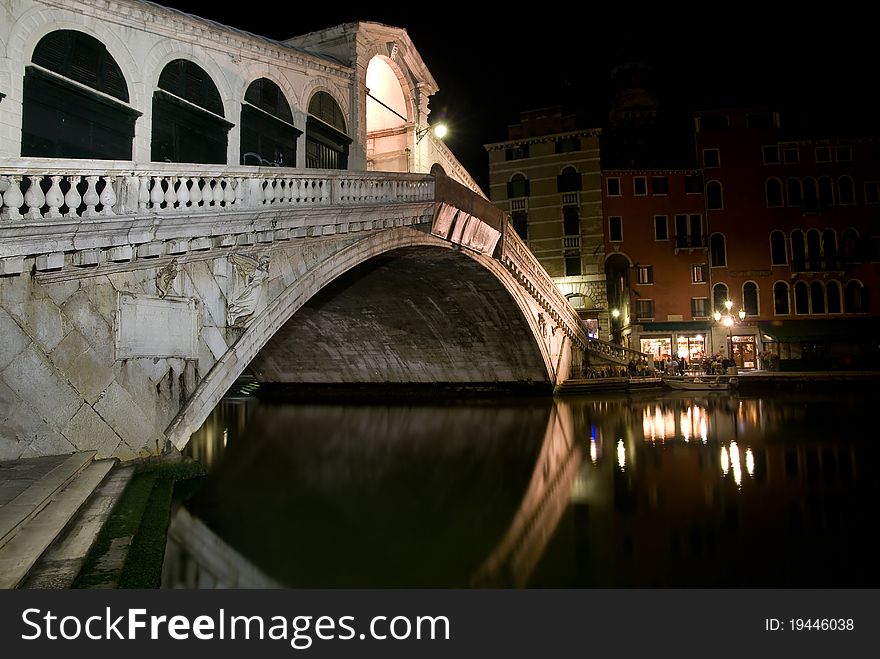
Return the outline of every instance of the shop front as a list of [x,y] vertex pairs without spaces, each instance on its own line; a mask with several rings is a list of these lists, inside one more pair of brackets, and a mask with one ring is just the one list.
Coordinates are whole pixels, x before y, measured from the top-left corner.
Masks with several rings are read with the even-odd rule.
[[652,356],[655,361],[661,361],[673,357],[679,358],[684,357],[688,364],[702,360],[707,353],[707,341],[708,327],[703,323],[658,323],[642,325],[639,337],[639,350]]
[[737,368],[742,369],[757,369],[757,358],[756,337],[753,335],[734,335],[730,337],[731,343],[732,357]]

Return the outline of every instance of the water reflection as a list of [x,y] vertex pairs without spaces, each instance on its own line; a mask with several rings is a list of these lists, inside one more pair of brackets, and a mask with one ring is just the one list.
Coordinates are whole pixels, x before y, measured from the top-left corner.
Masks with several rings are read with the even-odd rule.
[[746,397],[678,392],[664,395],[610,395],[599,398],[435,406],[266,405],[251,399],[224,402],[186,450],[211,467],[210,476],[173,522],[166,562],[165,586],[428,587],[876,587],[880,581],[872,552],[877,486],[869,476],[878,451],[864,433],[868,395]]

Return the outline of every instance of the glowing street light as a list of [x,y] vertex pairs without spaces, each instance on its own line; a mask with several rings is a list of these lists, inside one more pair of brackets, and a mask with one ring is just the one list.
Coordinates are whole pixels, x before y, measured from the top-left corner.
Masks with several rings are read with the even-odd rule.
[[[732,313],[733,301],[729,299],[724,301],[725,312],[723,313],[716,309],[713,315],[714,320],[721,323],[728,331],[728,359],[733,361],[732,338],[732,327],[736,322],[734,315]],[[743,309],[739,309],[737,313],[740,323],[744,320],[747,312]]]
[[439,139],[443,139],[449,131],[446,125],[442,123],[439,123],[432,126],[428,126],[417,130],[416,135],[416,143],[417,145],[427,133],[433,131],[434,136]]

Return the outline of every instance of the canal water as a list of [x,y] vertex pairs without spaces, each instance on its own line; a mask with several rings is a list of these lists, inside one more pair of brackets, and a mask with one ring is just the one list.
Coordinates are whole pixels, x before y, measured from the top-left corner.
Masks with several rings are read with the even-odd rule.
[[587,588],[600,587],[879,587],[880,581],[876,527],[880,481],[877,477],[876,398],[868,392],[782,393],[755,395],[645,392],[550,399],[516,397],[391,404],[283,404],[245,395],[224,399],[184,451],[207,466],[210,473],[177,505],[170,525],[163,576],[163,587],[286,587],[309,588],[417,587]]

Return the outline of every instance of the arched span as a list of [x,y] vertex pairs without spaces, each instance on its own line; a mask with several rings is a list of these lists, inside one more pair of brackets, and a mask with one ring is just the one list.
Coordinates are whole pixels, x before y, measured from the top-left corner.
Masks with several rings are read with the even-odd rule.
[[[543,327],[532,311],[528,295],[498,261],[467,250],[453,250],[451,243],[406,226],[369,236],[326,259],[278,295],[251,322],[236,344],[225,353],[201,382],[166,431],[166,440],[181,449],[238,377],[278,332],[291,320],[283,335],[297,339],[297,348],[314,358],[324,358],[323,367],[306,374],[298,382],[508,382],[527,381],[551,384],[554,370]],[[408,356],[390,372],[396,377],[365,377],[367,366],[379,364],[384,353],[387,367],[396,357]],[[358,299],[360,290],[371,291],[377,304],[371,319],[358,312],[371,305],[370,299]],[[406,328],[393,326],[401,321],[393,315],[409,313],[410,322],[425,325],[415,338],[412,324]],[[361,358],[366,346],[372,354],[355,366],[347,362],[354,350]],[[453,380],[448,375],[467,363],[466,376]],[[338,317],[344,300],[361,305]],[[269,369],[272,346],[257,362]],[[440,355],[449,362],[439,367],[426,365]],[[337,330],[330,326],[335,319],[353,326]],[[419,361],[413,358],[424,348],[433,352]],[[404,280],[419,269],[416,283]],[[345,346],[345,340],[357,337],[360,343]],[[329,359],[336,348],[346,352]],[[316,297],[327,286],[329,295]],[[304,309],[315,297],[315,308]],[[407,344],[405,350],[396,350],[396,344]],[[319,370],[324,380],[314,380]],[[342,277],[351,271],[356,277]],[[281,370],[276,360],[274,372]],[[355,293],[345,292],[355,286]],[[294,317],[302,309],[302,317]]]

